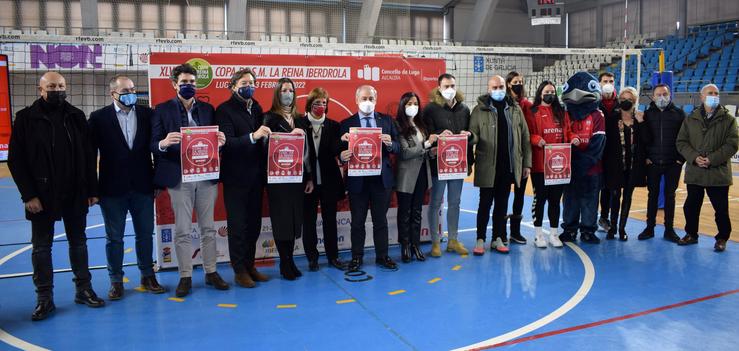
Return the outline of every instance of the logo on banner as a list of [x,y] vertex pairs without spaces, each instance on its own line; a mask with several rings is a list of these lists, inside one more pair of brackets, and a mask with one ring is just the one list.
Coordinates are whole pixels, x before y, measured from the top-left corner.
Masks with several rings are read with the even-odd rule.
[[273,239],[267,239],[262,242],[262,247],[265,253],[266,253],[270,254],[275,253],[276,249],[275,242]]
[[167,263],[172,262],[171,252],[171,248],[167,246],[162,249],[162,254],[163,262]]
[[186,63],[190,64],[197,71],[196,84],[197,89],[202,89],[208,87],[211,83],[213,79],[213,70],[209,62],[201,58],[194,58],[187,61]]
[[163,243],[167,243],[172,242],[172,234],[171,229],[167,228],[161,230],[161,240]]
[[102,46],[98,44],[94,45],[43,45],[30,44],[31,68],[40,68],[41,63],[49,69],[62,68],[102,68],[102,62],[98,62],[98,58],[102,58],[103,53]]
[[357,70],[357,76],[359,79],[363,79],[369,81],[380,81],[380,68],[378,67],[371,67],[368,65],[364,65],[364,67]]
[[564,162],[565,158],[563,154],[559,153],[557,153],[552,156],[550,160],[550,169],[556,173],[559,173],[563,171],[565,167],[565,163]]
[[228,235],[228,227],[226,226],[221,226],[218,230],[217,232],[219,236],[223,237],[227,237]]
[[484,72],[485,63],[484,62],[484,57],[482,56],[473,56],[473,71],[476,73],[480,73]]

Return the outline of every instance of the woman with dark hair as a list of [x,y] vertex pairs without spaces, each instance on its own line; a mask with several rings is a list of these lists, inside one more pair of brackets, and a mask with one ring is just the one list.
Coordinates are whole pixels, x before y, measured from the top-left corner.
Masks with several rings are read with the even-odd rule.
[[[560,204],[565,185],[553,185],[545,186],[544,173],[544,147],[550,143],[570,143],[577,145],[581,142],[575,134],[571,134],[569,117],[556,94],[556,86],[550,81],[543,81],[538,87],[531,110],[531,114],[525,118],[529,129],[532,149],[532,169],[531,174],[534,191],[534,201],[532,206],[533,222],[536,234],[534,244],[540,248],[545,248],[550,244],[554,247],[562,247],[563,245],[558,236],[558,232],[560,213]],[[550,227],[549,236],[544,235],[542,228],[544,205],[548,201],[548,214]]]
[[404,263],[409,263],[414,255],[418,261],[425,261],[425,257],[420,249],[420,235],[422,215],[422,206],[426,190],[430,188],[431,182],[431,169],[428,161],[432,144],[437,141],[438,137],[435,133],[430,135],[420,113],[421,109],[419,96],[412,92],[407,92],[400,98],[396,120],[401,150],[397,163],[397,174],[396,193],[398,201],[397,223],[398,229],[398,239],[401,244],[401,258]]
[[[303,183],[268,184],[267,189],[269,209],[273,235],[280,258],[280,273],[286,280],[294,280],[302,275],[294,263],[293,254],[296,238],[300,237],[302,233],[304,194],[310,194],[313,190],[312,176],[307,150],[304,154],[304,162]],[[305,136],[305,131],[297,126],[295,121],[299,117],[296,106],[295,88],[292,80],[288,78],[282,78],[278,80],[274,91],[271,109],[265,115],[264,124],[274,133],[293,133]]]
[[[512,208],[513,213],[507,216],[510,218],[510,237],[511,241],[520,244],[526,244],[526,239],[520,234],[520,226],[522,219],[522,214],[524,201],[525,191],[528,182],[528,178],[522,178],[519,186],[514,185],[514,196]],[[508,73],[505,79],[507,95],[511,97],[520,107],[527,121],[531,117],[531,111],[532,103],[524,96],[526,95],[523,83],[523,76],[514,70]]]
[[317,249],[318,240],[316,227],[319,201],[322,221],[323,240],[326,257],[330,266],[343,270],[346,269],[346,264],[339,259],[337,235],[337,202],[345,198],[345,188],[337,158],[340,152],[340,124],[328,118],[329,104],[329,93],[324,89],[319,87],[312,90],[307,97],[305,107],[305,116],[300,118],[296,122],[299,127],[306,130],[310,164],[314,177],[314,189],[312,193],[305,195],[304,204],[303,237],[303,245],[309,264],[309,271],[316,271],[320,268],[318,263],[319,253]]

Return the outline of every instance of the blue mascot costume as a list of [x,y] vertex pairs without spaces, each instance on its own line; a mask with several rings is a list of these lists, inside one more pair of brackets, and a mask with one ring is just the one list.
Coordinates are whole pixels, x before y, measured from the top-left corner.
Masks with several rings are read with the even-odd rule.
[[563,88],[562,100],[565,104],[570,117],[572,130],[581,142],[572,149],[572,176],[570,184],[565,188],[564,197],[563,220],[563,232],[560,236],[560,241],[575,241],[579,229],[582,242],[597,243],[601,242],[596,235],[597,225],[598,196],[603,183],[601,158],[605,145],[605,120],[603,114],[598,108],[601,97],[600,85],[597,79],[587,72],[579,72],[568,79]]

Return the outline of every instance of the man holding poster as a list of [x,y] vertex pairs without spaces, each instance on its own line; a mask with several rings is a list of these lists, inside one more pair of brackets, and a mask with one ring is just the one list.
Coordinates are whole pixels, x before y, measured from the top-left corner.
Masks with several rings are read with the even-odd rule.
[[[342,121],[340,133],[344,142],[342,146],[341,161],[353,164],[352,158],[357,157],[372,159],[377,158],[381,160],[380,172],[376,173],[369,168],[368,174],[364,175],[350,174],[346,181],[349,197],[351,216],[351,235],[352,259],[349,265],[349,271],[355,271],[362,267],[366,233],[365,226],[368,208],[372,212],[373,235],[376,257],[376,263],[382,267],[390,269],[396,269],[397,265],[388,255],[388,224],[386,216],[395,179],[390,163],[389,155],[398,153],[400,148],[397,139],[397,132],[391,117],[375,111],[377,93],[374,87],[367,85],[359,87],[356,92],[356,102],[359,108],[359,112]],[[359,148],[353,149],[349,148],[351,135],[350,131],[355,128],[361,128],[357,132],[370,128],[380,131],[380,140],[383,144],[378,148],[361,146],[361,139]]]
[[[210,160],[217,159],[218,148],[225,144],[225,135],[216,128],[208,131],[211,136],[202,139],[192,138],[190,134],[182,135],[181,128],[195,130],[199,127],[214,125],[214,108],[209,103],[195,100],[197,71],[187,63],[174,68],[171,75],[172,87],[177,93],[176,97],[156,106],[152,121],[152,136],[151,149],[155,156],[155,168],[154,183],[157,187],[166,189],[170,197],[175,218],[175,250],[179,268],[180,280],[176,290],[176,297],[183,297],[189,294],[192,286],[192,265],[193,251],[191,246],[192,220],[192,213],[195,208],[200,229],[200,240],[206,284],[215,286],[218,290],[225,290],[229,287],[216,271],[216,247],[215,238],[216,232],[213,215],[217,193],[217,180],[199,180],[187,182],[190,175],[202,173],[202,167],[185,167],[194,165],[209,167],[215,166]],[[212,145],[214,132],[216,136],[217,145]],[[183,140],[186,144],[184,150],[180,145]],[[189,157],[186,163],[181,162]]]

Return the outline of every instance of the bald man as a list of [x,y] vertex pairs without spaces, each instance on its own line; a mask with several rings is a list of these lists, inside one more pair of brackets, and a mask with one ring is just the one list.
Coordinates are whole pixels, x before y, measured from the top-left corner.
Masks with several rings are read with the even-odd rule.
[[93,307],[102,307],[105,303],[93,292],[89,270],[85,231],[88,208],[97,203],[96,156],[92,150],[85,114],[66,101],[66,82],[63,76],[55,72],[48,72],[41,77],[38,88],[40,97],[30,106],[19,111],[16,116],[10,140],[8,166],[24,202],[26,219],[31,220],[33,278],[37,294],[37,306],[32,315],[33,321],[43,320],[56,309],[53,300],[53,272],[51,249],[54,236],[54,222],[63,220],[69,248],[69,257],[76,287],[75,302]]

